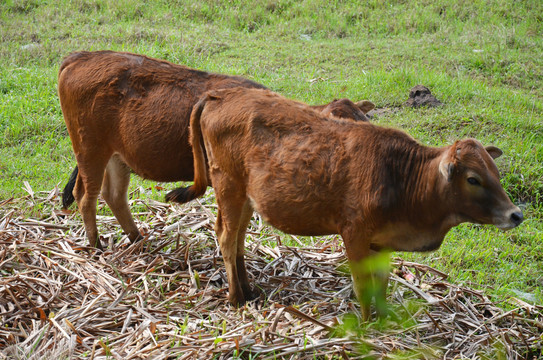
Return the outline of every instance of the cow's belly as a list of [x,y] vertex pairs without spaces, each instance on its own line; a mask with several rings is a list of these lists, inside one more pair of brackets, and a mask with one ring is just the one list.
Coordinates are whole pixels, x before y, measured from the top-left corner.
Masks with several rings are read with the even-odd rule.
[[184,181],[189,181],[193,179],[193,158],[185,123],[172,121],[160,123],[143,120],[135,127],[118,132],[118,140],[114,142],[114,150],[134,172],[143,178],[161,182]]
[[297,145],[301,142],[289,143],[275,151],[276,155],[272,157],[267,157],[263,154],[256,152],[245,157],[245,163],[249,164],[247,178],[247,195],[252,199],[253,207],[266,221],[275,227],[287,233],[308,236],[335,234],[339,233],[338,223],[342,221],[341,217],[344,210],[344,194],[347,190],[346,175],[343,169],[338,170],[336,155],[331,149],[326,149],[317,155],[311,154],[307,148],[316,148],[315,144],[311,143],[301,149]]
[[193,181],[194,176],[192,163],[185,161],[172,161],[167,164],[162,163],[152,164],[138,164],[138,166],[134,166],[128,165],[133,171],[137,175],[145,179],[161,182]]
[[119,152],[117,153],[132,171],[141,177],[145,179],[161,182],[192,181],[194,176],[193,161],[192,152],[188,148],[184,153],[179,150],[183,147],[179,143],[176,152],[170,151],[164,148],[160,149],[143,149],[130,152]]
[[311,236],[335,234],[338,233],[338,226],[334,215],[326,205],[318,202],[310,202],[302,203],[283,198],[279,195],[274,199],[269,199],[265,200],[257,196],[256,198],[250,197],[251,204],[256,211],[262,216],[263,220],[278,229],[289,234],[304,236]]
[[[170,87],[162,90],[149,90],[144,98],[131,101],[125,100],[122,110],[119,114],[119,123],[112,127],[113,134],[110,135],[110,142],[114,147],[114,151],[119,154],[130,168],[137,174],[143,178],[161,182],[188,181],[193,180],[193,161],[192,150],[189,144],[189,121],[192,105],[196,102],[198,94],[193,94],[183,91],[183,88]],[[160,95],[168,89],[169,96],[165,98]]]

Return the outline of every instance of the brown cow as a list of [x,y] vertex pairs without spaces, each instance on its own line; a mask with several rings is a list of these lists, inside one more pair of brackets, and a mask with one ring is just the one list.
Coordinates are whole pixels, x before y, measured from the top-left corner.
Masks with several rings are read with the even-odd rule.
[[[475,139],[462,140],[443,148],[425,147],[400,130],[380,127],[366,122],[344,121],[323,116],[303,104],[288,100],[267,90],[235,88],[209,92],[193,107],[190,129],[194,155],[195,177],[194,185],[184,189],[177,189],[168,194],[170,199],[185,202],[202,195],[208,184],[203,144],[207,153],[209,173],[219,208],[215,227],[226,268],[230,287],[229,300],[234,305],[242,304],[253,296],[244,264],[244,245],[245,231],[254,209],[270,224],[286,233],[311,236],[317,235],[342,234],[354,282],[355,292],[360,300],[367,289],[367,273],[356,264],[370,255],[370,250],[425,251],[437,249],[450,229],[463,222],[493,224],[502,229],[510,229],[520,224],[524,218],[520,209],[511,202],[500,184],[498,170],[493,160],[503,153],[493,145],[485,148]],[[363,303],[364,315],[368,316],[367,303]]]
[[[139,55],[106,51],[94,52],[80,52],[69,55],[60,66],[58,92],[62,109],[78,165],[64,191],[63,202],[66,209],[76,198],[91,246],[101,248],[96,225],[96,202],[100,191],[124,230],[133,242],[141,237],[130,212],[127,200],[127,192],[131,170],[144,178],[164,182],[193,180],[193,158],[188,136],[189,119],[192,107],[207,90],[235,87],[265,88],[259,84],[241,77],[209,73]],[[345,99],[317,107],[323,111],[367,122],[364,113],[375,107],[368,100],[355,104]]]

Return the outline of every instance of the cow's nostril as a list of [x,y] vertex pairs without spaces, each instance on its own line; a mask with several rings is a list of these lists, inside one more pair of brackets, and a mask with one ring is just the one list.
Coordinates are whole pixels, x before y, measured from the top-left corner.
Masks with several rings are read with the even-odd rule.
[[514,224],[518,226],[523,220],[523,213],[519,211],[515,212],[514,211],[511,215],[511,220],[512,220]]

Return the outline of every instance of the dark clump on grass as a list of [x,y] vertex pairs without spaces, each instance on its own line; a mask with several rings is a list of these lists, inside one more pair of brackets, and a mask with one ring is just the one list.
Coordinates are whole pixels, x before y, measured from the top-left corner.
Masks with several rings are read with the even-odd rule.
[[[416,85],[410,90],[408,100],[402,106],[415,108],[424,107],[438,107],[444,104],[436,98],[426,86],[420,85]],[[385,116],[388,114],[392,114],[401,111],[401,106],[385,106],[380,108],[374,108],[367,113],[368,118],[372,118],[375,116]]]
[[443,105],[431,92],[426,86],[421,85],[417,85],[410,90],[409,97],[405,104],[405,106],[417,108],[418,107],[426,106],[429,107],[435,107]]
[[[302,359],[413,357],[419,359],[486,358],[531,359],[542,355],[543,308],[512,298],[514,307],[507,311],[497,306],[482,292],[449,283],[446,274],[427,266],[398,259],[394,260],[389,293],[389,317],[372,324],[361,323],[357,304],[352,297],[350,276],[344,271],[347,262],[339,237],[312,239],[297,247],[283,245],[279,236],[267,231],[258,216],[251,222],[246,245],[248,271],[266,296],[237,310],[226,303],[226,278],[212,226],[215,220],[212,194],[202,200],[180,207],[153,201],[131,200],[133,207],[147,209],[136,214],[147,239],[134,245],[130,243],[113,217],[100,216],[101,232],[110,245],[103,254],[87,246],[79,214],[60,209],[59,189],[48,192],[30,193],[27,197],[0,201],[0,359],[97,358],[127,359],[132,358],[172,359],[215,358]],[[21,207],[41,207],[45,218],[35,219],[21,216]]]

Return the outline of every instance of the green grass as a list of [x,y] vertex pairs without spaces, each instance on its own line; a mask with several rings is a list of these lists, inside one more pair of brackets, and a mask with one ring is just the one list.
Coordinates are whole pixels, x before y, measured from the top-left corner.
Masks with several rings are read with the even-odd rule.
[[[27,180],[34,191],[49,190],[58,184],[63,186],[75,164],[56,93],[57,71],[62,58],[73,51],[107,49],[136,52],[205,70],[245,76],[268,86],[286,96],[310,103],[324,103],[338,97],[372,100],[379,107],[389,107],[396,110],[372,120],[376,123],[402,128],[425,144],[439,146],[463,137],[476,137],[484,143],[501,147],[505,154],[497,162],[503,177],[502,183],[515,202],[525,206],[526,221],[520,228],[504,233],[490,227],[463,225],[451,231],[441,249],[429,254],[399,254],[410,259],[430,264],[451,274],[453,281],[478,288],[505,302],[508,296],[522,297],[531,302],[543,303],[542,246],[543,224],[543,2],[538,0],[524,1],[370,1],[364,4],[356,1],[305,1],[283,0],[243,1],[156,1],[146,4],[125,0],[115,2],[95,0],[8,0],[0,3],[0,200],[24,195],[23,182]],[[400,107],[415,84],[425,84],[446,106],[433,109],[411,109]],[[164,192],[152,190],[140,197],[162,198]],[[152,187],[152,183],[134,179],[132,187]]]

